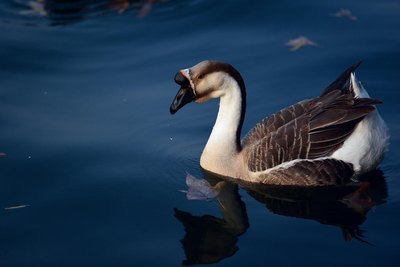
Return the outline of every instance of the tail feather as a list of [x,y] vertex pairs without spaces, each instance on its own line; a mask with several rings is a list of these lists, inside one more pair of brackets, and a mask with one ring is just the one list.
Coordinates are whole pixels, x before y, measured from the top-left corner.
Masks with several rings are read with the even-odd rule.
[[362,62],[363,61],[360,61],[352,65],[347,69],[334,81],[325,88],[322,92],[320,96],[323,96],[327,94],[332,91],[337,90],[342,90],[343,88],[348,82],[350,78],[351,73],[353,73],[358,67]]

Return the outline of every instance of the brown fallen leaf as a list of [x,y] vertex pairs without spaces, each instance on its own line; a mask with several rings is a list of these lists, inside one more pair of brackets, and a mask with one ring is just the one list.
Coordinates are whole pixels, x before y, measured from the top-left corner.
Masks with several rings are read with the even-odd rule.
[[351,11],[348,9],[342,9],[337,12],[333,14],[332,15],[332,16],[339,17],[346,17],[351,20],[356,21],[357,19],[357,17],[353,15]]
[[43,16],[47,16],[48,14],[45,8],[45,0],[36,0],[34,1],[30,1],[28,2],[29,8],[28,10],[24,10],[20,11],[20,14],[23,15],[30,15]]
[[158,1],[156,0],[146,0],[146,1],[142,6],[138,14],[138,17],[142,18],[148,15],[151,11],[153,7],[153,4]]
[[119,13],[117,14],[121,14],[128,9],[130,4],[128,0],[115,0],[107,5],[114,9]]
[[291,47],[290,51],[295,51],[305,46],[318,46],[318,44],[312,41],[306,37],[304,36],[299,36],[298,38],[292,39],[285,43],[286,46],[290,46]]

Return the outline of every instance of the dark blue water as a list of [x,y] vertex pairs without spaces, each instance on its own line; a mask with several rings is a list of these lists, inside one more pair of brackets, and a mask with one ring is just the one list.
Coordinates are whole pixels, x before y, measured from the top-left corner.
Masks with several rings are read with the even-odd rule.
[[[400,1],[375,1],[172,1],[38,1],[42,9],[33,14],[26,0],[5,0],[0,5],[0,266],[178,266],[182,264],[211,263],[215,266],[395,266],[399,263],[400,215],[400,132],[398,106],[400,98]],[[212,127],[218,107],[216,100],[202,105],[190,104],[173,117],[169,113],[169,106],[178,88],[172,79],[177,70],[188,67],[203,59],[218,59],[232,63],[242,74],[248,87],[248,107],[244,131],[269,114],[302,99],[315,96],[345,68],[360,59],[364,61],[356,74],[371,95],[384,101],[379,109],[392,134],[390,149],[378,171],[365,178],[360,187],[328,192],[267,190],[261,192],[227,183],[218,201],[189,201],[180,190],[185,189],[186,172],[202,178],[199,157]],[[284,43],[302,34],[318,44],[291,52]],[[358,20],[331,15],[347,7]]]

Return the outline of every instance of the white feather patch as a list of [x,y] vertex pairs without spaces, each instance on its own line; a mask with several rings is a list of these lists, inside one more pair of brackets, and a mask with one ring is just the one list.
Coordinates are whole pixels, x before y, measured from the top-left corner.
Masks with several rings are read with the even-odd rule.
[[[363,173],[374,169],[382,159],[384,154],[387,150],[390,136],[388,128],[383,120],[380,116],[377,109],[369,114],[358,124],[353,132],[345,142],[342,147],[332,154],[332,157],[343,161],[352,163],[356,172]],[[355,77],[354,73],[352,73],[350,82],[355,94],[359,98],[368,98],[369,95],[360,82]]]

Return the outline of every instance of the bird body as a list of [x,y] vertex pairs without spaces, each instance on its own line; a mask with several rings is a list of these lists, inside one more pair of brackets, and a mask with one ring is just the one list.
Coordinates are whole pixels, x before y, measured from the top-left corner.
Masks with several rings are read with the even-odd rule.
[[175,75],[175,80],[181,87],[170,108],[172,114],[189,102],[201,103],[213,98],[221,98],[216,121],[200,159],[200,164],[203,169],[221,175],[256,183],[279,185],[290,185],[311,186],[330,185],[347,182],[351,177],[374,169],[382,159],[388,145],[389,135],[387,127],[374,106],[382,102],[371,98],[361,84],[356,79],[354,71],[360,64],[355,64],[348,69],[333,82],[317,97],[299,102],[270,115],[259,123],[240,141],[240,134],[244,119],[246,106],[246,91],[243,79],[238,71],[229,64],[216,61],[204,61],[188,69],[182,70]]

